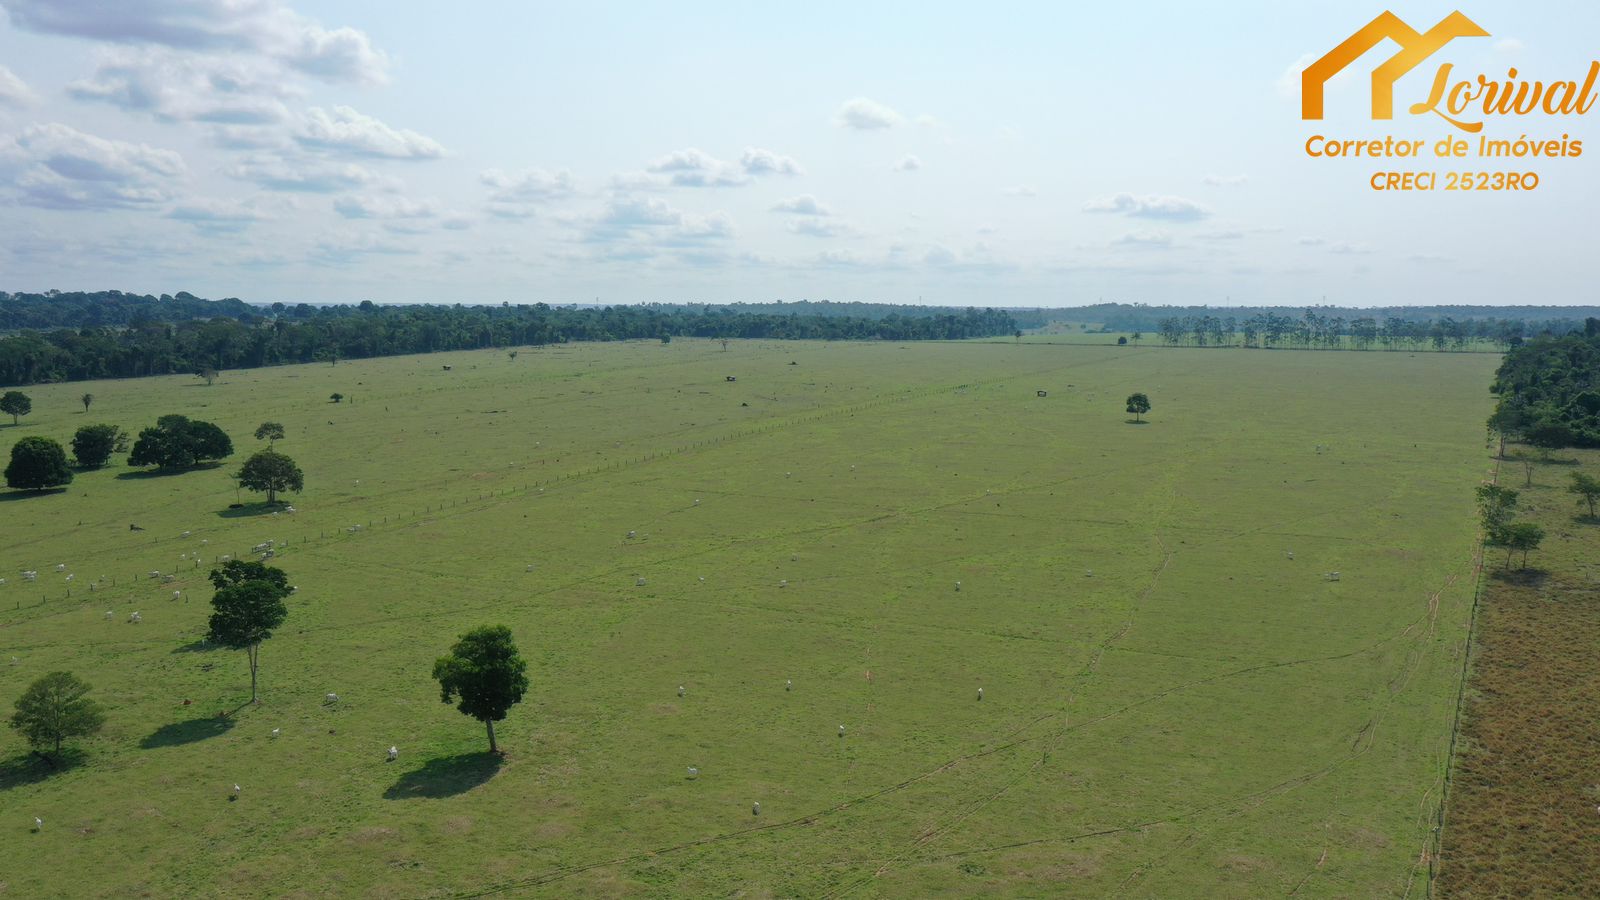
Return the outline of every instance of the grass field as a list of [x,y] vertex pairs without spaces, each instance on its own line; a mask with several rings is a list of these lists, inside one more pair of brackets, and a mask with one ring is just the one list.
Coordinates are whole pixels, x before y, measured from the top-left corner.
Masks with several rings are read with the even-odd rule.
[[1600,882],[1600,777],[1596,776],[1595,698],[1600,692],[1594,661],[1600,638],[1600,525],[1567,489],[1570,471],[1600,471],[1600,452],[1561,450],[1550,464],[1533,465],[1531,485],[1521,463],[1502,462],[1499,483],[1519,491],[1519,517],[1540,523],[1548,537],[1524,569],[1501,550],[1490,549],[1476,631],[1474,657],[1445,826],[1439,885],[1449,897],[1592,896]]
[[[227,373],[213,386],[180,377],[29,388],[35,411],[0,441],[107,421],[135,430],[172,411],[218,422],[241,451],[223,469],[146,477],[119,466],[80,475],[66,493],[0,500],[0,702],[44,672],[66,667],[94,684],[110,715],[76,767],[46,776],[11,733],[0,736],[0,880],[13,896],[241,895],[864,896],[1000,895],[1397,897],[1423,888],[1473,589],[1475,484],[1489,472],[1483,434],[1494,355],[1232,352],[993,344],[716,344],[682,341],[423,356]],[[165,586],[141,575],[183,567],[180,554],[238,554],[267,539],[288,542],[278,561],[298,586],[287,625],[262,648],[263,705],[217,719],[249,696],[245,656],[200,645],[208,608],[204,566]],[[430,664],[462,630],[485,622],[511,625],[530,663],[531,693],[498,729],[506,759],[488,759],[482,726],[439,702]],[[229,475],[266,419],[281,421],[308,481],[295,515],[239,515]],[[1122,399],[1136,389],[1151,395],[1150,424],[1128,425]]]

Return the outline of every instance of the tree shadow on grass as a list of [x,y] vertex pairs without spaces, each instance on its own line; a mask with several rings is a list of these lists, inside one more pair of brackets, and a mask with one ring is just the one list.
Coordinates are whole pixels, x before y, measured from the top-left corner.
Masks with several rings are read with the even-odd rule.
[[1143,420],[1128,419],[1124,420],[1125,424],[1143,426],[1151,424],[1149,420]]
[[0,762],[0,791],[11,789],[37,783],[66,772],[83,764],[87,756],[79,749],[67,748],[53,759],[34,752],[19,754]]
[[1573,517],[1573,521],[1578,524],[1589,525],[1600,525],[1600,516],[1581,514]]
[[484,751],[428,760],[421,768],[406,773],[383,794],[384,798],[392,800],[409,799],[439,799],[464,793],[487,782],[499,771],[503,760],[500,755]]
[[158,468],[142,469],[119,473],[115,477],[121,480],[135,480],[160,478],[178,476],[192,472],[213,470],[222,467],[222,462],[207,462],[188,467],[167,469]]
[[0,493],[0,502],[21,501],[43,497],[61,495],[67,493],[67,489],[64,487],[41,490],[11,490]]
[[282,511],[288,505],[280,501],[276,501],[271,503],[261,502],[244,504],[237,508],[230,508],[217,511],[217,516],[228,519],[260,516]]
[[170,651],[174,654],[209,652],[224,649],[221,645],[214,644],[204,639],[198,639],[180,646]]
[[188,744],[224,734],[234,727],[235,722],[232,717],[209,716],[171,724],[162,726],[140,741],[140,748],[151,749]]
[[1490,573],[1491,578],[1505,583],[1523,587],[1541,587],[1549,577],[1548,571],[1534,567],[1526,568],[1497,568]]

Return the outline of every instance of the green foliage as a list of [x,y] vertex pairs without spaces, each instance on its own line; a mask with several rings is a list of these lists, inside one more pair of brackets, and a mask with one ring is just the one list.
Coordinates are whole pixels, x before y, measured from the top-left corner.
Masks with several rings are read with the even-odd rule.
[[1509,566],[1512,553],[1518,552],[1522,553],[1521,566],[1526,568],[1528,554],[1539,547],[1546,535],[1542,526],[1531,522],[1517,522],[1505,527],[1503,543],[1508,549],[1507,565]]
[[18,424],[20,416],[30,414],[32,407],[31,399],[26,395],[18,391],[12,390],[0,395],[0,412],[13,415],[13,425]]
[[1141,392],[1132,393],[1127,399],[1126,404],[1126,411],[1135,415],[1137,421],[1141,415],[1149,412],[1151,408],[1151,404],[1147,395]]
[[1561,337],[1545,336],[1526,342],[1507,353],[1496,375],[1493,389],[1501,398],[1489,425],[1510,437],[1527,440],[1544,452],[1566,446],[1600,447],[1600,335],[1599,319],[1589,319],[1583,332],[1574,331]]
[[1506,529],[1510,524],[1518,503],[1519,493],[1515,490],[1492,484],[1483,484],[1478,487],[1475,492],[1480,515],[1480,521],[1485,540],[1491,545],[1500,545],[1505,543]]
[[1571,484],[1567,491],[1580,496],[1580,502],[1587,504],[1591,519],[1596,516],[1597,503],[1600,503],[1600,479],[1583,472],[1571,472]]
[[269,448],[253,455],[245,462],[236,476],[241,486],[247,490],[268,492],[268,503],[276,502],[278,491],[300,492],[303,488],[303,473],[290,457]]
[[104,724],[104,715],[98,704],[85,696],[92,687],[68,672],[59,671],[50,673],[34,681],[16,702],[10,725],[38,750],[59,754],[64,740],[96,734]]
[[21,439],[12,448],[10,463],[5,470],[4,476],[9,487],[25,490],[41,490],[65,485],[73,481],[73,474],[67,463],[65,452],[59,443],[47,438],[34,436]]
[[345,396],[341,393],[336,392],[331,394],[329,399],[334,403],[340,403]]
[[179,415],[167,415],[159,418],[156,427],[143,429],[134,445],[128,461],[131,466],[155,465],[163,469],[187,468],[206,461],[222,459],[234,452],[231,440],[217,425]]
[[212,600],[213,612],[208,621],[208,640],[228,648],[246,651],[251,675],[251,702],[258,702],[259,647],[285,621],[288,611],[283,599],[291,593],[285,572],[258,562],[234,560],[211,572],[209,577],[217,588]]
[[269,446],[277,440],[285,438],[285,430],[282,424],[274,422],[264,422],[254,431],[254,437],[258,440],[269,440]]
[[80,397],[80,401],[84,407],[85,415],[89,410],[90,406],[94,398],[91,393],[85,393]]
[[97,468],[105,465],[113,453],[127,452],[127,435],[120,427],[108,424],[85,425],[77,429],[71,443],[75,460],[80,467]]
[[484,722],[487,726],[491,752],[497,751],[492,723],[504,718],[512,706],[521,701],[528,686],[526,664],[515,646],[510,629],[504,626],[483,626],[462,635],[446,656],[437,659],[432,676],[440,683],[441,702],[448,703],[459,697],[457,708],[463,713]]
[[[0,384],[188,373],[453,350],[655,338],[665,334],[684,337],[849,340],[953,340],[1009,334],[1018,324],[1012,312],[994,309],[916,307],[855,303],[801,302],[710,307],[698,304],[568,308],[543,304],[487,306],[431,305],[359,306],[274,305],[270,311],[227,300],[211,303],[183,294],[160,301],[107,291],[105,295],[74,295],[74,301],[36,295],[0,296],[0,332],[20,332],[0,339]],[[47,333],[22,329],[61,328]]]

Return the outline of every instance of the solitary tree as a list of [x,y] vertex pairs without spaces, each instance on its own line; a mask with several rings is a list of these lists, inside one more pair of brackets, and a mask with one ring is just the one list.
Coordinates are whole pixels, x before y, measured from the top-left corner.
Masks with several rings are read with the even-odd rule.
[[258,440],[265,439],[269,441],[269,449],[276,440],[285,438],[285,430],[282,424],[274,422],[264,422],[254,431],[254,437]]
[[19,416],[30,414],[31,410],[31,399],[26,395],[18,391],[12,390],[0,395],[0,412],[13,415],[13,425],[19,424]]
[[1143,421],[1139,418],[1142,414],[1149,413],[1151,406],[1148,396],[1140,391],[1131,395],[1127,398],[1126,411],[1135,415],[1136,421]]
[[59,442],[43,437],[34,436],[21,439],[13,446],[10,462],[3,474],[9,487],[25,490],[42,490],[68,484],[73,480],[73,474],[68,466],[65,453]]
[[104,424],[82,426],[76,432],[71,442],[74,456],[79,466],[89,468],[104,466],[112,454],[125,452],[127,448],[127,435],[117,426]]
[[1600,502],[1600,480],[1591,475],[1581,472],[1572,472],[1571,476],[1572,484],[1568,487],[1569,492],[1580,496],[1580,502],[1586,503],[1591,518],[1595,517],[1597,502]]
[[50,755],[59,756],[63,741],[71,738],[91,735],[99,731],[105,720],[98,704],[85,697],[91,687],[68,672],[52,672],[34,681],[17,701],[10,723],[34,748]]
[[1507,567],[1509,567],[1512,553],[1521,552],[1521,568],[1526,568],[1528,552],[1538,549],[1545,536],[1545,531],[1541,526],[1530,522],[1518,522],[1507,526],[1505,533],[1505,544],[1508,548]]
[[203,378],[206,382],[208,386],[213,385],[219,374],[218,370],[212,367],[206,367],[196,372],[197,377]]
[[80,399],[80,400],[84,407],[85,415],[89,410],[89,408],[94,398],[91,393],[84,393]]
[[344,397],[342,393],[335,392],[330,395],[330,399],[333,403],[337,403],[341,402]]
[[1023,331],[1019,330],[1015,330],[1013,335],[1016,342],[1019,343],[1023,336]]
[[237,475],[241,487],[255,491],[267,491],[269,504],[276,502],[276,494],[280,491],[293,491],[297,493],[303,489],[303,474],[291,458],[269,448],[253,455],[244,463]]
[[228,648],[247,652],[251,676],[251,703],[258,703],[258,687],[259,647],[286,618],[287,610],[284,600],[291,592],[284,571],[257,562],[233,560],[210,572],[210,579],[217,589],[212,601],[213,611],[209,621],[209,640]]
[[1518,491],[1492,484],[1484,484],[1475,489],[1482,527],[1486,540],[1491,544],[1499,545],[1505,543],[1506,530],[1510,524],[1518,502]]
[[525,662],[514,645],[509,627],[501,626],[483,626],[462,635],[447,655],[436,660],[432,676],[440,683],[442,702],[449,703],[459,696],[458,710],[486,724],[491,753],[498,752],[493,723],[504,718],[512,706],[521,700],[528,686]]

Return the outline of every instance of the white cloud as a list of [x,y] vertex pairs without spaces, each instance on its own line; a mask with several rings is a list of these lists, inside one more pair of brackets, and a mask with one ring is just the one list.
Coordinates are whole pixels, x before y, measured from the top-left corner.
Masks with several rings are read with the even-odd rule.
[[1124,235],[1113,241],[1114,245],[1138,249],[1159,249],[1171,246],[1173,242],[1171,235],[1160,231],[1138,230]]
[[179,204],[167,213],[167,218],[185,222],[206,233],[235,233],[255,223],[270,218],[253,206],[235,199],[193,198]]
[[679,246],[731,238],[737,232],[733,220],[723,211],[701,214],[679,210],[660,198],[642,198],[615,196],[610,199],[601,213],[588,221],[582,239],[586,243],[607,245],[624,249],[644,245]]
[[860,233],[854,226],[841,221],[817,217],[803,217],[790,220],[785,224],[789,231],[798,235],[824,238],[854,235]]
[[336,199],[332,207],[342,216],[349,219],[423,219],[436,217],[438,211],[433,203],[396,196],[348,195]]
[[542,201],[570,196],[576,189],[576,183],[570,171],[562,170],[553,172],[538,168],[531,168],[517,172],[508,172],[498,169],[487,169],[480,174],[480,181],[491,189],[491,199],[501,202],[521,202]]
[[908,154],[893,164],[892,169],[899,172],[912,172],[920,170],[923,164],[919,157],[912,154]]
[[810,194],[803,194],[780,202],[771,207],[772,211],[798,215],[815,216],[831,216],[833,211]]
[[329,30],[298,13],[279,0],[101,0],[97,2],[63,2],[59,0],[0,0],[13,26],[21,30],[85,38],[119,44],[164,46],[191,52],[254,53],[328,82],[380,84],[386,81],[388,59],[363,32],[347,27]]
[[895,127],[904,121],[904,117],[894,110],[875,101],[865,98],[857,98],[844,102],[835,115],[835,125],[860,130],[875,130]]
[[37,102],[37,96],[27,84],[10,69],[4,65],[0,65],[0,107],[21,108],[31,106]]
[[1212,174],[1204,177],[1203,181],[1207,186],[1224,187],[1236,187],[1245,185],[1248,181],[1248,176],[1242,174],[1234,175],[1222,175]]
[[0,168],[14,184],[16,201],[27,205],[58,209],[99,209],[149,207],[169,200],[178,181],[187,174],[186,166],[178,153],[145,145],[100,138],[58,123],[31,126],[0,148]]
[[273,124],[285,121],[290,116],[283,100],[300,95],[300,91],[285,80],[280,69],[257,59],[181,53],[163,48],[118,49],[101,52],[97,67],[91,76],[67,84],[67,93],[75,99],[108,103],[130,112],[145,113],[164,121],[197,121],[229,126]]
[[353,163],[335,164],[319,161],[296,160],[292,162],[281,158],[264,157],[249,159],[226,169],[225,174],[237,179],[253,182],[269,190],[291,192],[328,193],[381,184],[384,180],[367,168]]
[[750,180],[744,168],[717,159],[696,148],[688,148],[670,154],[655,161],[646,167],[646,172],[667,176],[672,185],[691,187],[722,187],[743,185]]
[[746,147],[741,158],[740,163],[746,173],[753,176],[772,174],[777,175],[802,175],[805,171],[795,159],[762,148]]
[[414,253],[414,248],[408,245],[395,242],[373,233],[354,233],[342,231],[337,233],[323,235],[314,242],[310,256],[313,262],[324,265],[337,266],[345,265],[360,257],[375,254],[397,255]]
[[1210,210],[1200,204],[1180,197],[1151,195],[1140,197],[1127,193],[1120,193],[1095,199],[1085,205],[1083,211],[1093,213],[1120,214],[1135,217],[1181,222],[1198,221],[1211,215]]
[[309,109],[294,139],[308,148],[349,155],[411,160],[439,158],[444,155],[444,148],[433,140],[414,131],[394,128],[370,116],[365,115],[347,106],[337,106],[330,112],[317,106]]
[[1000,192],[1006,196],[1014,197],[1031,198],[1038,196],[1038,192],[1034,187],[1023,185],[1009,187],[1004,189]]
[[521,219],[533,217],[541,205],[570,196],[576,192],[576,181],[568,170],[550,171],[539,168],[530,168],[516,172],[508,172],[498,169],[487,169],[480,174],[480,182],[490,189],[488,210],[491,215],[506,219]]

